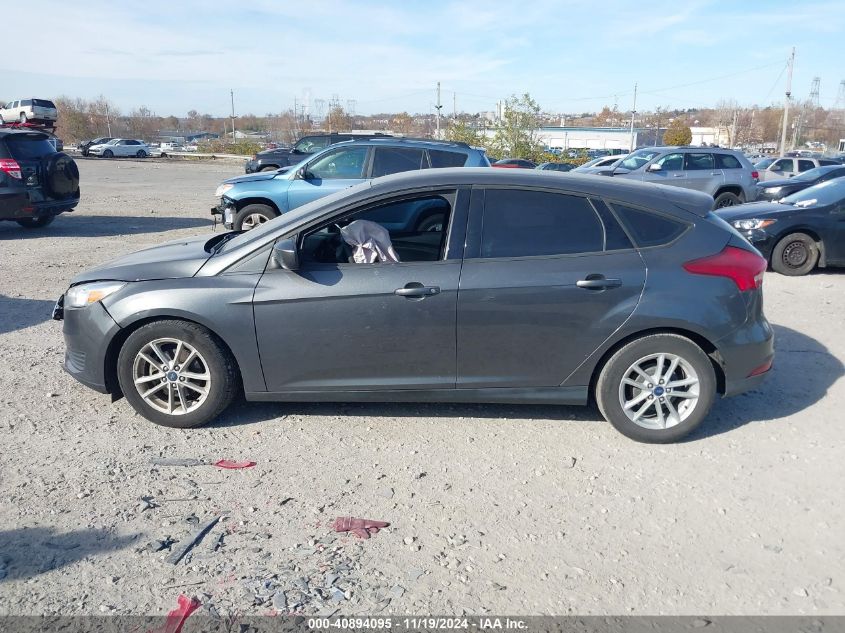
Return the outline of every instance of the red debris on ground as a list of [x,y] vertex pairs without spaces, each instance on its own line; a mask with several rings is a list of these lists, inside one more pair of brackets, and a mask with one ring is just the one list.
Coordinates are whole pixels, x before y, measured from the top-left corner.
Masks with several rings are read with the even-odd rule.
[[235,461],[222,459],[212,464],[215,466],[220,468],[229,469],[237,469],[250,468],[256,465],[256,462],[252,461]]
[[387,522],[349,517],[337,517],[332,527],[337,532],[351,532],[360,538],[367,539],[378,532],[380,528],[388,527],[391,524]]
[[189,616],[201,606],[200,601],[194,597],[190,598],[184,595],[179,595],[177,601],[178,607],[170,611],[167,616],[164,626],[147,633],[180,633],[185,622]]

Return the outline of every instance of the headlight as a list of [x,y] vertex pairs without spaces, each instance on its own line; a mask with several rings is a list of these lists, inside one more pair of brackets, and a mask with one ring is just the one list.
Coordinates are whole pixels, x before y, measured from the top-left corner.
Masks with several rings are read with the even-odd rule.
[[215,191],[215,197],[220,197],[226,192],[233,188],[235,184],[226,183],[222,183],[224,184],[219,185]]
[[750,230],[761,229],[771,225],[777,221],[773,219],[745,219],[735,221],[732,223],[735,228],[742,230]]
[[85,283],[73,287],[68,290],[65,295],[65,303],[66,307],[79,308],[95,303],[125,286],[126,282],[108,281]]
[[777,186],[779,187],[768,187],[763,189],[764,192],[768,194],[776,194],[781,191],[783,187]]

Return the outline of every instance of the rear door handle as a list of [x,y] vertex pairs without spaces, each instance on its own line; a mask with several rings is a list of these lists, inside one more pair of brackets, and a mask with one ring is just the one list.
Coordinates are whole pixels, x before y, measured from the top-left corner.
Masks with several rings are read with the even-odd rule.
[[588,275],[587,279],[580,280],[576,282],[576,287],[592,290],[601,290],[618,287],[622,285],[621,279],[612,278],[608,278],[598,275]]
[[405,287],[396,289],[393,294],[408,298],[422,298],[439,294],[441,290],[440,287],[434,286],[425,286],[417,282],[407,283]]

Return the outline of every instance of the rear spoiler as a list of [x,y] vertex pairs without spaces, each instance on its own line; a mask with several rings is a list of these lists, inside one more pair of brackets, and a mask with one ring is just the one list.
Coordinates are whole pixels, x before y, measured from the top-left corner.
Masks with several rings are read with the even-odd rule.
[[663,191],[664,197],[668,200],[676,207],[684,211],[691,213],[700,217],[705,217],[713,210],[714,198],[702,192],[693,191],[683,188],[665,185],[659,185]]

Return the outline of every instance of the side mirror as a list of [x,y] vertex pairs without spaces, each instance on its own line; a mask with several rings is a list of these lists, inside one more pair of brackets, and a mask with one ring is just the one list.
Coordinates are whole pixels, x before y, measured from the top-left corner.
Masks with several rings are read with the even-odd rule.
[[653,163],[648,166],[647,171],[652,172],[657,172],[662,171],[662,169],[661,165],[654,163]]
[[313,178],[313,175],[308,171],[307,167],[303,166],[296,172],[295,177],[297,179],[305,180],[309,180]]
[[281,239],[276,242],[273,248],[272,255],[274,262],[280,267],[286,270],[295,271],[299,270],[299,262],[296,236]]

